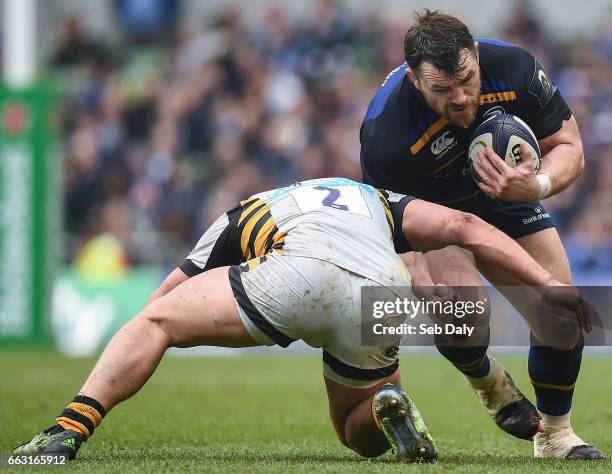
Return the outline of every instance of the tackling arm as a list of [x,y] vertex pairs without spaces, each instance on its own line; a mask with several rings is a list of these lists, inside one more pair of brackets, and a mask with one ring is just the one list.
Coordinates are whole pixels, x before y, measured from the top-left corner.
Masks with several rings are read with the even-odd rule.
[[406,205],[403,216],[402,229],[407,240],[415,250],[424,251],[434,250],[451,245],[457,245],[469,250],[482,259],[510,273],[526,285],[537,286],[561,285],[521,247],[507,235],[474,215],[458,211],[421,200],[415,199]]

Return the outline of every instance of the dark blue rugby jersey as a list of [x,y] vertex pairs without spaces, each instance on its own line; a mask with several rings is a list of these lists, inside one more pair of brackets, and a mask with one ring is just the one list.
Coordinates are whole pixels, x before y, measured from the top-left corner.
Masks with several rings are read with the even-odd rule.
[[570,119],[571,112],[557,89],[548,77],[539,61],[526,51],[512,44],[490,39],[478,39],[480,46],[481,95],[479,111],[473,124],[467,129],[449,124],[428,106],[424,98],[407,77],[405,63],[389,74],[369,105],[360,133],[363,180],[367,184],[458,208],[483,196],[469,172],[467,154],[470,139],[476,127],[490,114],[499,112],[513,114],[523,119],[540,139],[550,136],[561,128],[563,120]]

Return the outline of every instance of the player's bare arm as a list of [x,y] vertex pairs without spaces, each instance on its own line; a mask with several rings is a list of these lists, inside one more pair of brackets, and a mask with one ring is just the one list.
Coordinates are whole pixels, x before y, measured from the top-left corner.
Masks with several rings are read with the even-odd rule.
[[540,286],[561,285],[524,250],[512,239],[475,215],[454,210],[422,200],[413,200],[405,207],[402,228],[403,232],[411,246],[417,250],[424,251],[440,249],[449,245],[458,245],[471,251],[478,257],[502,268],[512,274],[525,285]]
[[583,146],[576,120],[572,114],[569,120],[563,122],[561,129],[552,135],[539,141],[540,148],[542,152],[543,156],[540,169],[538,173],[547,175],[551,182],[551,188],[546,197],[559,193],[563,190],[579,177],[585,167],[585,163],[583,150]]
[[525,285],[539,288],[545,301],[550,305],[563,307],[573,312],[580,328],[590,332],[591,326],[587,311],[579,291],[554,279],[549,272],[539,265],[524,249],[508,236],[475,215],[454,210],[422,200],[413,200],[405,206],[402,226],[402,230],[406,238],[415,249],[424,251],[440,249],[449,245],[457,245],[471,251],[476,256],[508,272]]

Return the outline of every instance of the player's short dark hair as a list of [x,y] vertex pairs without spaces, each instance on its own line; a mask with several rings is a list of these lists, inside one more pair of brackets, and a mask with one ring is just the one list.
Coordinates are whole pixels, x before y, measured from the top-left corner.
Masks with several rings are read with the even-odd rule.
[[416,13],[417,20],[407,31],[404,41],[404,53],[407,64],[413,70],[417,70],[425,60],[451,77],[456,77],[463,67],[462,61],[460,61],[460,50],[465,49],[475,51],[474,39],[467,26],[456,17],[436,11],[425,10],[423,14]]

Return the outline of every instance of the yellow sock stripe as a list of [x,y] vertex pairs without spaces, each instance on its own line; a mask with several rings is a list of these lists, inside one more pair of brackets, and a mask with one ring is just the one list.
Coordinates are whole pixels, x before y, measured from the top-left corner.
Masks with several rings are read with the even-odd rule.
[[81,403],[71,402],[67,408],[74,410],[91,420],[95,428],[102,422],[102,417],[100,413],[94,408],[88,405]]
[[90,436],[90,433],[86,426],[78,422],[68,418],[64,417],[58,417],[56,420],[57,423],[65,429],[72,430],[81,433],[87,440]]
[[530,379],[532,385],[536,387],[555,390],[566,391],[572,390],[575,388],[575,384],[569,385],[563,385],[549,384],[536,382],[532,379]]

